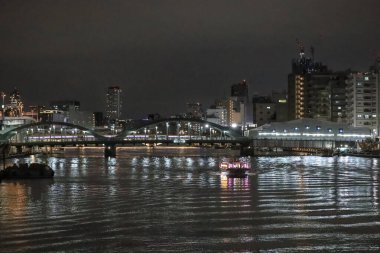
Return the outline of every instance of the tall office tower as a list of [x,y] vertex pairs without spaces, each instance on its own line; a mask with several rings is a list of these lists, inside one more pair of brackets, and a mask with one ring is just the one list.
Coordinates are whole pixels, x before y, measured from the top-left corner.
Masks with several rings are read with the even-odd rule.
[[[306,118],[307,117],[316,117],[325,118],[329,116],[327,112],[327,101],[325,101],[328,89],[329,74],[331,73],[326,66],[319,62],[314,62],[314,56],[311,58],[306,57],[304,51],[303,47],[301,47],[298,59],[292,61],[292,73],[288,75],[288,116],[289,120]],[[321,108],[316,105],[320,102]],[[314,50],[312,50],[313,55]]]
[[108,88],[106,96],[106,119],[109,123],[114,122],[119,120],[121,116],[121,112],[122,104],[121,95],[122,89],[118,86],[112,86]]
[[351,73],[348,77],[346,90],[347,104],[347,123],[353,126],[358,127],[367,127],[372,130],[372,134],[377,136],[379,133],[379,88],[379,73],[368,72],[370,73]]

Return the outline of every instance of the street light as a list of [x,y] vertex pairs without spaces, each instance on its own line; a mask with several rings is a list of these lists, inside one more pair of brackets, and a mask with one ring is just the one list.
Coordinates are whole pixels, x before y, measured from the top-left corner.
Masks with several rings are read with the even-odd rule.
[[155,138],[157,141],[157,132],[158,126],[156,124],[155,129]]
[[147,139],[147,134],[146,136],[147,129],[145,128],[144,127],[145,139]]
[[2,109],[6,108],[5,107],[4,103],[4,99],[6,96],[7,95],[3,92],[1,92],[2,100]]
[[[206,129],[210,127],[209,126],[207,123],[205,126]],[[204,132],[207,134],[207,130]],[[207,136],[205,137],[207,140]],[[210,135],[211,137],[211,134]]]
[[166,122],[166,138],[168,141],[168,134],[169,122]]
[[192,123],[188,122],[188,130],[189,138],[191,141],[191,124]]
[[178,137],[180,140],[180,130],[179,132],[180,128],[180,123],[178,123],[177,126],[177,131]]

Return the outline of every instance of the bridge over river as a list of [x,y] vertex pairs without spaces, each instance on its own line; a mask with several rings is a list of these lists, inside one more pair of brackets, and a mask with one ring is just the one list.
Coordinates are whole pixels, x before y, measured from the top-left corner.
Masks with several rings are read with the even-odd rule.
[[251,141],[249,138],[243,137],[234,129],[197,119],[173,118],[154,121],[150,121],[130,129],[126,129],[120,132],[109,135],[105,135],[91,129],[69,123],[59,122],[41,122],[24,125],[3,131],[0,135],[1,142],[9,145],[11,153],[33,153],[37,150],[43,148],[82,146],[97,146],[104,147],[105,156],[116,156],[116,148],[122,146],[143,145],[147,145],[151,146],[155,145],[180,146],[221,147],[227,148],[234,147],[239,147],[242,153],[250,146]]

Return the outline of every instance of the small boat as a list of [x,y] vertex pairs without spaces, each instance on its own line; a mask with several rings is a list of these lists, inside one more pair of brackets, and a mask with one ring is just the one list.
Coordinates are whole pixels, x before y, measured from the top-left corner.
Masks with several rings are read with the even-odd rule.
[[30,164],[18,164],[20,165],[14,164],[13,166],[9,166],[4,169],[0,171],[0,179],[32,179],[53,178],[54,176],[54,170],[52,170],[52,168],[45,164],[39,163],[32,163]]
[[226,172],[227,176],[232,177],[243,177],[247,176],[247,174],[251,169],[251,164],[248,162],[237,160],[232,160],[230,161],[222,161],[219,166],[219,167],[221,170]]

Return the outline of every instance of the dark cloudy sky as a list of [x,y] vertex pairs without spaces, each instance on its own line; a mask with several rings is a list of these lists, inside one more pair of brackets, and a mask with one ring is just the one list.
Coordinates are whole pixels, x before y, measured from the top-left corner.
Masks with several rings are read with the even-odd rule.
[[247,1],[231,0],[170,0],[133,0],[94,0],[90,1],[72,0],[0,0],[0,90],[8,92],[14,87],[19,87],[26,104],[46,104],[53,99],[76,99],[80,101],[83,109],[102,111],[104,107],[105,91],[107,86],[118,85],[123,88],[124,112],[125,117],[134,117],[156,112],[166,115],[185,110],[185,102],[198,101],[207,106],[216,98],[228,95],[230,85],[245,78],[249,83],[250,93],[268,93],[273,89],[286,89],[291,58],[297,56],[296,39],[302,40],[307,48],[311,45],[315,46],[316,58],[335,70],[351,68],[359,70],[366,70],[380,49],[380,0],[251,0]]

